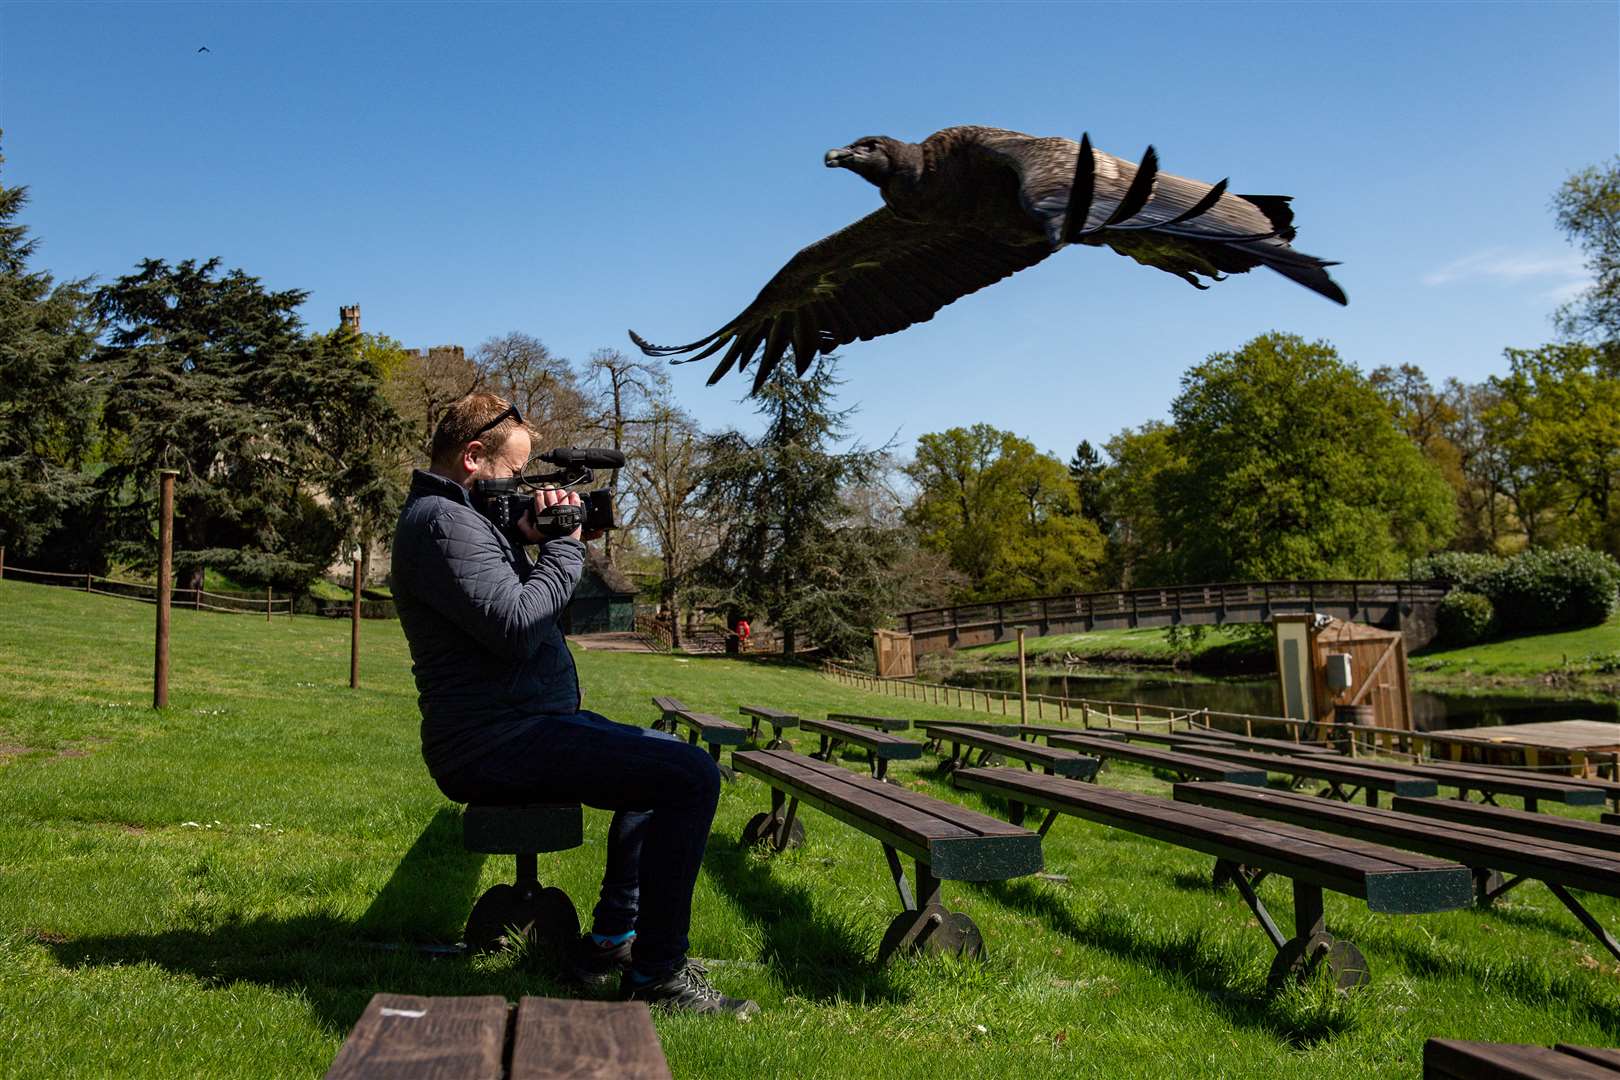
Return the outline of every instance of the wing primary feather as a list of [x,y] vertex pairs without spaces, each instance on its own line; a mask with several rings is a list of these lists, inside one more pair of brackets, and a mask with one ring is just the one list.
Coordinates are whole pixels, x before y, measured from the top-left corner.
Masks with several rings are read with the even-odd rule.
[[766,330],[768,324],[761,323],[744,333],[740,331],[731,348],[707,380],[707,385],[712,385],[722,377],[735,365],[745,369]]
[[1084,233],[1094,195],[1095,185],[1095,155],[1087,133],[1083,133],[1065,215],[1064,240],[1071,243],[1079,239]]
[[814,318],[815,308],[813,304],[796,312],[793,326],[792,343],[795,370],[798,375],[802,376],[817,356],[817,327]]
[[[667,356],[690,352],[708,344],[725,333],[726,327],[690,344],[675,346],[667,346],[651,344],[634,331],[628,331],[632,342],[647,356]],[[673,361],[677,363],[683,363],[688,361]]]
[[793,326],[791,313],[784,313],[773,320],[770,333],[760,360],[760,366],[756,376],[756,389],[778,365],[790,342]]
[[1150,145],[1147,149],[1124,196],[1108,219],[1093,232],[1097,232],[1127,221],[1141,211],[1151,196],[1158,171],[1158,163],[1156,149]]
[[716,341],[697,354],[679,361],[672,361],[672,363],[681,363],[701,361],[723,348],[732,340],[732,336],[720,336]]
[[1175,216],[1164,221],[1138,225],[1115,225],[1115,229],[1141,230],[1154,229],[1166,229],[1184,223],[1205,213],[1217,203],[1225,192],[1230,179],[1223,179],[1215,185],[1190,208]]

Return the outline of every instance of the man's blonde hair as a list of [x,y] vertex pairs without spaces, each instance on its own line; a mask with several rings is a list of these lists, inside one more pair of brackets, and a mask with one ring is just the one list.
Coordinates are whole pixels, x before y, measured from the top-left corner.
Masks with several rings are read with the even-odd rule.
[[525,426],[521,420],[510,417],[486,431],[479,430],[511,407],[511,403],[492,393],[476,392],[459,399],[448,406],[435,431],[431,446],[431,463],[434,468],[445,469],[454,468],[465,447],[472,441],[479,441],[489,454],[497,453],[512,434]]

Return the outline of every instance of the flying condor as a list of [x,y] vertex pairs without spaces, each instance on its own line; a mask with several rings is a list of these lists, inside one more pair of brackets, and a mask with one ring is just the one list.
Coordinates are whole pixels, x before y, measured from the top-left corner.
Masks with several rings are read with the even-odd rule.
[[869,136],[824,154],[827,168],[847,168],[881,189],[884,207],[800,251],[769,281],[751,304],[717,332],[687,345],[658,347],[631,330],[631,340],[649,356],[696,355],[672,363],[700,360],[725,350],[708,384],[761,355],[753,386],[756,392],[791,347],[797,373],[803,375],[818,353],[899,331],[930,318],[945,305],[1035,264],[1068,244],[1101,245],[1205,289],[1200,277],[1216,280],[1264,265],[1341,305],[1348,300],[1324,268],[1335,264],[1294,250],[1290,196],[1228,194],[1226,180],[1212,185],[1158,171],[1157,153],[1150,145],[1139,165],[1094,149],[1088,140],[1035,136],[978,125],[944,128],[917,145],[885,136]]

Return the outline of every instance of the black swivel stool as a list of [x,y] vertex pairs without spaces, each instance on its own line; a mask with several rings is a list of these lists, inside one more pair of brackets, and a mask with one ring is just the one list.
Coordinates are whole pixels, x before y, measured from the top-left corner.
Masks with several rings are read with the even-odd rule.
[[577,911],[567,894],[555,887],[543,887],[538,879],[538,853],[571,849],[582,844],[582,812],[579,804],[536,804],[513,806],[468,804],[463,816],[463,843],[468,851],[516,856],[515,882],[491,886],[475,903],[466,924],[464,940],[470,951],[491,951],[504,945],[509,929],[515,928],[530,940],[559,951],[581,933]]

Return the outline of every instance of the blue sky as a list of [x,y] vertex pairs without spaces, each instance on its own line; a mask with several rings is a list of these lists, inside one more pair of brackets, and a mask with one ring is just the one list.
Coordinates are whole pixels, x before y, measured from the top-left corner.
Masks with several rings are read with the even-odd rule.
[[[1501,349],[1549,340],[1549,312],[1582,281],[1579,257],[1555,229],[1547,201],[1569,172],[1620,150],[1620,4],[1543,2],[1532,4],[261,4],[0,4],[0,106],[6,182],[32,188],[26,222],[42,242],[38,262],[61,276],[117,277],[143,258],[219,257],[276,287],[308,289],[307,322],[331,326],[341,303],[360,302],[365,326],[413,345],[464,343],[522,329],[576,360],[605,345],[629,350],[626,327],[662,342],[695,340],[729,320],[794,251],[877,207],[877,189],[820,163],[824,150],[876,132],[915,140],[950,124],[977,123],[1078,138],[1133,160],[1152,142],[1166,171],[1213,181],[1230,175],[1234,191],[1293,194],[1300,249],[1345,263],[1334,272],[1352,300],[1344,310],[1264,270],[1203,291],[1099,249],[1070,249],[899,334],[844,349],[842,402],[860,407],[853,426],[870,443],[984,420],[1061,454],[1166,413],[1185,369],[1270,328],[1331,340],[1358,367],[1414,361],[1434,376],[1478,380],[1504,369]],[[705,389],[708,363],[671,369],[678,399],[708,425],[754,423],[741,380]]]

